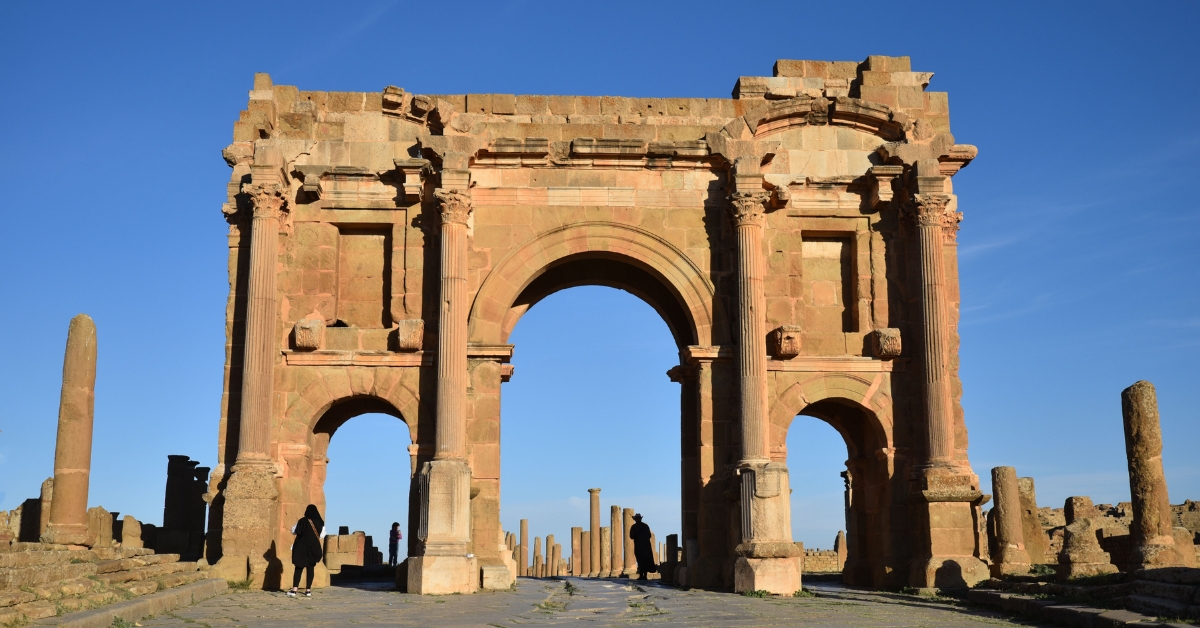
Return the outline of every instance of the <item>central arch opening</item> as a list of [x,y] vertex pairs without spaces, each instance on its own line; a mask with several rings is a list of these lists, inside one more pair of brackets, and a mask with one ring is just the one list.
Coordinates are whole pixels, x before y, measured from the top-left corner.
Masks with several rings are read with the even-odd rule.
[[554,534],[565,560],[571,554],[571,527],[589,528],[589,488],[601,488],[601,526],[609,526],[611,505],[632,508],[643,514],[659,542],[681,531],[680,389],[665,373],[679,362],[678,336],[690,337],[686,315],[671,292],[641,269],[610,260],[594,259],[557,266],[533,281],[514,305],[509,342],[514,345],[514,375],[501,394],[502,439],[501,472],[503,483],[501,514],[504,529],[518,532],[520,519],[529,519],[528,541]]

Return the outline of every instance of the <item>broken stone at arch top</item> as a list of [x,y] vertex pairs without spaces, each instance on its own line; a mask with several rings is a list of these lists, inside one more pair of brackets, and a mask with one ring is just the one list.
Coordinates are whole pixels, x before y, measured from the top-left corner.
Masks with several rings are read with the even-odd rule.
[[227,372],[215,490],[223,491],[220,573],[266,586],[273,560],[286,563],[289,538],[274,522],[294,520],[309,502],[322,507],[328,431],[316,427],[329,412],[343,418],[382,408],[406,421],[412,434],[414,505],[405,529],[410,543],[404,581],[413,592],[450,593],[505,586],[517,569],[500,548],[500,390],[511,375],[509,333],[527,308],[555,290],[588,283],[622,287],[645,299],[664,316],[682,356],[671,376],[682,393],[682,529],[687,585],[792,592],[800,586],[799,556],[790,536],[785,438],[792,418],[803,411],[834,424],[847,439],[850,505],[845,580],[866,586],[965,586],[987,577],[978,524],[983,493],[968,463],[957,370],[958,278],[955,239],[961,216],[950,179],[977,154],[950,134],[947,94],[926,90],[933,74],[913,71],[908,57],[872,56],[861,62],[778,61],[771,77],[739,77],[730,98],[630,98],[494,94],[428,95],[390,86],[376,93],[302,91],[259,74],[223,156],[233,170],[223,214],[229,224],[231,288],[227,319]]

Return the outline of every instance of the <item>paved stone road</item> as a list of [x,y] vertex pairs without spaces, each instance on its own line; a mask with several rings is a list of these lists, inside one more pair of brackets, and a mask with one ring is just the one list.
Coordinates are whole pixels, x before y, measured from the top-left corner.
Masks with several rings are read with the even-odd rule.
[[679,590],[650,584],[586,579],[538,580],[521,578],[514,592],[494,592],[463,596],[427,597],[396,593],[385,583],[368,583],[317,590],[311,599],[285,597],[282,593],[236,592],[139,623],[147,627],[174,626],[255,626],[380,626],[511,627],[527,625],[569,625],[616,626],[654,624],[677,626],[791,626],[800,625],[847,626],[944,627],[1000,625],[1022,625],[993,612],[932,603],[908,596],[850,591],[834,585],[805,585],[817,593],[816,597],[773,599],[750,598],[734,594]]

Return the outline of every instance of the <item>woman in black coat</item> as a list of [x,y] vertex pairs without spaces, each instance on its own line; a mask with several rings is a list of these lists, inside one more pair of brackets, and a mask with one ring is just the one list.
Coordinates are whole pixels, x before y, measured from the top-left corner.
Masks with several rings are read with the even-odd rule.
[[311,588],[314,577],[315,564],[322,559],[323,551],[321,543],[321,534],[323,530],[324,523],[315,505],[309,504],[306,509],[304,517],[298,520],[292,531],[296,535],[292,548],[291,559],[294,566],[293,587],[286,593],[290,597],[296,597],[302,571],[307,570],[305,597],[311,597]]

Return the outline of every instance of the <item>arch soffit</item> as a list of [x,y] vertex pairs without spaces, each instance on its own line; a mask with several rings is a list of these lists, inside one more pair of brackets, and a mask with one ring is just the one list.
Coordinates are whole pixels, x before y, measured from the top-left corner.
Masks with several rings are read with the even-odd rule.
[[[772,413],[773,421],[787,432],[796,416],[803,414],[805,409],[822,401],[837,401],[849,404],[864,412],[868,428],[874,433],[865,435],[890,450],[894,447],[892,405],[891,399],[881,390],[885,374],[877,373],[871,378],[845,373],[816,374],[793,383],[777,396],[777,410]],[[843,436],[849,443],[851,435],[843,432]],[[835,429],[842,433],[842,427],[834,425]]]
[[399,369],[388,367],[294,367],[316,371],[302,391],[299,399],[292,402],[285,412],[285,419],[306,426],[308,435],[316,433],[322,420],[333,411],[343,412],[347,415],[334,425],[334,429],[355,416],[368,413],[380,413],[394,416],[404,422],[408,428],[411,442],[417,443],[418,418],[420,414],[420,397],[403,379]]
[[727,327],[723,313],[715,298],[715,289],[704,273],[684,252],[654,233],[631,225],[604,221],[589,221],[562,226],[539,234],[512,252],[493,268],[481,285],[471,309],[468,334],[471,343],[498,344],[504,342],[504,318],[527,286],[557,262],[571,256],[587,253],[600,253],[634,262],[658,275],[678,297],[693,327],[692,331],[698,345],[711,345],[726,341]]

